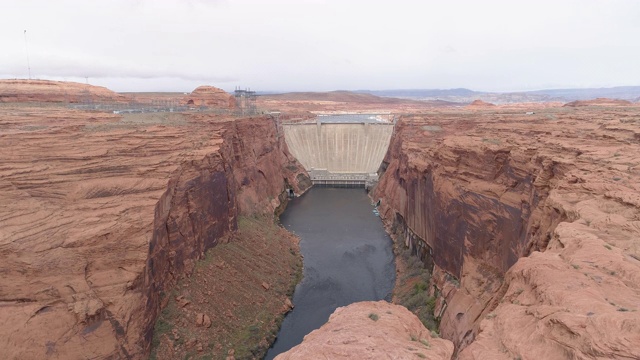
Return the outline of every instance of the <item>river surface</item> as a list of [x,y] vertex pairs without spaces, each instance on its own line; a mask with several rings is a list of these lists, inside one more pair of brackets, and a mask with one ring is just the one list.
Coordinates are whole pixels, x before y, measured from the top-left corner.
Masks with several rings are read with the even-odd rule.
[[386,233],[379,218],[372,213],[373,207],[364,189],[332,188],[321,188],[313,187],[301,197],[292,200],[280,218],[283,226],[300,237],[301,251],[304,257],[303,279],[296,288],[293,298],[295,308],[285,317],[276,341],[265,357],[269,360],[302,342],[304,336],[323,325],[336,308],[360,301],[385,299],[390,300],[395,280],[395,270],[391,239]]

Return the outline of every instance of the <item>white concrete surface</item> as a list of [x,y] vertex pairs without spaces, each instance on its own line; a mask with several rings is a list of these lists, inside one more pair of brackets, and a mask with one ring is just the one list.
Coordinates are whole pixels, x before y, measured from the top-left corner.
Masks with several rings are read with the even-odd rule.
[[285,139],[290,151],[307,170],[320,169],[336,174],[361,173],[369,174],[377,171],[387,151],[393,130],[393,124],[333,123],[322,123],[321,125],[315,124],[283,124]]

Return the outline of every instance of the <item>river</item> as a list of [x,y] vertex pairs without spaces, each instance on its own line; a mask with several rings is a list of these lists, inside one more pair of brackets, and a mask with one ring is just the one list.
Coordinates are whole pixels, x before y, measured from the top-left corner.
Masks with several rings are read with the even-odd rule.
[[302,342],[304,336],[323,325],[336,308],[360,301],[385,299],[390,300],[395,280],[395,270],[391,239],[386,233],[379,218],[372,212],[373,208],[367,195],[363,189],[345,188],[322,188],[314,187],[302,196],[291,201],[280,219],[283,226],[300,237],[301,251],[304,257],[303,279],[296,288],[293,298],[295,308],[285,317],[276,341],[265,357],[269,360]]

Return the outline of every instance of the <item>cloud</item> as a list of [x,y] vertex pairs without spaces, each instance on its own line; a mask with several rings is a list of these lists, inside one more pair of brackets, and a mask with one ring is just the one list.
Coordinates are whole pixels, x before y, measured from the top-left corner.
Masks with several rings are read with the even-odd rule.
[[460,0],[453,2],[438,1],[388,0],[276,0],[267,2],[255,0],[111,0],[98,3],[76,0],[23,0],[7,1],[0,24],[3,46],[0,56],[0,76],[26,77],[27,71],[23,28],[28,30],[32,75],[40,77],[71,77],[103,79],[123,90],[130,86],[140,90],[146,82],[150,92],[157,86],[186,88],[196,83],[220,84],[232,89],[236,85],[269,90],[302,90],[471,87],[476,89],[509,90],[553,84],[635,85],[640,78],[640,69],[633,60],[640,58],[638,42],[640,2],[633,0],[579,0],[551,1]]
[[455,48],[449,45],[442,47],[440,49],[441,52],[448,54],[456,53],[458,51]]
[[[116,78],[131,78],[142,79],[171,78],[189,81],[198,81],[210,83],[219,83],[238,82],[238,77],[215,74],[210,71],[193,68],[182,70],[177,70],[160,63],[134,64],[111,58],[94,58],[83,56],[71,57],[67,55],[63,56],[52,54],[36,54],[31,57],[31,70],[34,75],[39,77]],[[14,62],[6,66],[4,76],[26,73],[26,64]]]

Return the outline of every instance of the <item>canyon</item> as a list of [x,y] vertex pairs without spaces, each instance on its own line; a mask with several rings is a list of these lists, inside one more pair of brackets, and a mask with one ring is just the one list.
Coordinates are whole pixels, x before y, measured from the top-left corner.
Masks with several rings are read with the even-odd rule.
[[[310,358],[388,357],[442,359],[640,359],[640,171],[640,105],[603,99],[565,107],[560,104],[519,104],[494,106],[480,102],[468,107],[333,93],[319,97],[313,94],[263,97],[257,105],[270,110],[285,110],[280,118],[310,116],[309,111],[388,111],[400,114],[379,173],[380,179],[371,196],[389,233],[417,256],[432,276],[427,291],[435,299],[434,314],[439,323],[439,334],[426,329],[419,319],[401,306],[377,302],[357,303],[337,310],[326,325],[306,336],[302,344],[279,356],[283,359]],[[307,172],[289,152],[284,133],[273,116],[235,117],[220,111],[204,112],[120,114],[72,109],[61,104],[98,90],[81,84],[50,84],[72,90],[39,94],[42,85],[0,83],[0,144],[3,150],[0,171],[0,258],[2,277],[0,284],[0,347],[8,359],[148,358],[161,310],[185,299],[166,296],[174,289],[191,289],[183,285],[207,274],[198,287],[204,287],[231,266],[206,263],[211,251],[239,240],[238,223],[279,213],[286,204],[286,189],[302,194],[311,184]],[[233,105],[231,96],[214,89],[204,88],[190,95],[197,101],[226,111]],[[131,96],[109,92],[102,96],[116,102]],[[287,312],[287,302],[278,295],[275,304]],[[251,286],[268,292],[272,285],[257,282]],[[160,342],[167,352],[177,347],[166,339]],[[266,241],[253,231],[251,241]],[[187,305],[188,320],[197,314]]]

